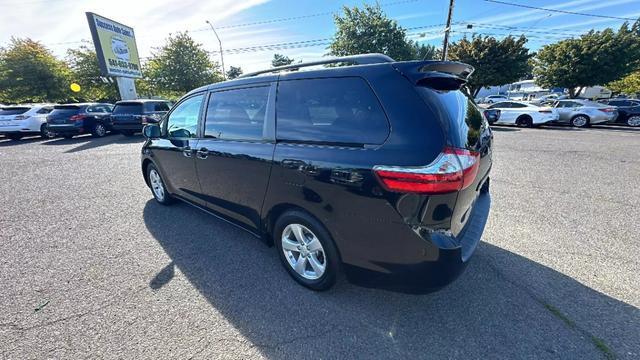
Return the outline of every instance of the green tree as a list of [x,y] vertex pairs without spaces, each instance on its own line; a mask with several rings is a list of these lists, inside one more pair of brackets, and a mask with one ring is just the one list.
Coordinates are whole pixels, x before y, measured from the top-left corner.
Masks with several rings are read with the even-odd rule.
[[195,88],[223,80],[217,64],[210,59],[208,54],[201,44],[197,43],[184,31],[168,37],[165,45],[155,50],[145,66],[146,73],[144,75],[149,84],[149,90],[157,95],[174,98],[179,96]]
[[636,71],[625,77],[619,80],[614,81],[608,84],[607,83],[607,88],[617,93],[632,94],[640,94],[640,71]]
[[543,47],[534,59],[534,72],[537,84],[547,87],[563,87],[568,88],[571,97],[575,97],[586,87],[605,84],[623,78],[639,68],[640,62],[640,25],[637,21],[631,28],[625,22],[617,32],[609,28],[602,31],[596,31],[592,30],[579,38],[563,40]]
[[0,101],[10,103],[33,102],[63,102],[72,96],[69,87],[69,70],[65,63],[54,56],[51,51],[39,42],[28,39],[12,38],[7,48],[0,48],[0,89],[2,89]]
[[273,57],[271,64],[272,64],[272,67],[276,67],[289,65],[293,63],[295,60],[284,55],[275,53]]
[[228,79],[234,79],[238,77],[243,74],[243,71],[241,67],[230,66],[230,67],[226,74]]
[[67,61],[71,70],[70,78],[72,82],[78,83],[81,87],[81,91],[74,96],[80,100],[89,101],[115,101],[119,100],[119,94],[117,84],[111,78],[111,82],[105,82],[101,74],[96,54],[94,50],[84,45],[76,49],[69,49],[67,52]]
[[329,55],[340,56],[345,56],[366,53],[382,53],[398,61],[416,59],[416,49],[413,43],[407,40],[406,31],[393,20],[387,17],[378,4],[374,5],[365,4],[363,8],[343,6],[342,14],[334,14],[334,21],[337,29],[329,49]]
[[425,44],[412,43],[414,54],[414,59],[419,60],[430,60],[439,59],[441,55],[441,51],[434,46],[429,44],[425,45]]
[[467,87],[471,96],[475,97],[483,87],[505,85],[522,79],[530,73],[529,59],[533,56],[526,46],[527,40],[524,35],[517,38],[509,36],[497,41],[496,37],[485,36],[487,37],[473,35],[471,39],[465,37],[449,46],[449,59],[466,63],[474,67],[475,71],[467,83]]

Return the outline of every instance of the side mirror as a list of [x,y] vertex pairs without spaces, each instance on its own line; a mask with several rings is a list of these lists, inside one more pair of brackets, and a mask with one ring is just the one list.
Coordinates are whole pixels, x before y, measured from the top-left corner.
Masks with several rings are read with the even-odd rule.
[[153,139],[161,137],[161,133],[159,125],[155,124],[147,124],[143,129],[143,136],[148,139]]

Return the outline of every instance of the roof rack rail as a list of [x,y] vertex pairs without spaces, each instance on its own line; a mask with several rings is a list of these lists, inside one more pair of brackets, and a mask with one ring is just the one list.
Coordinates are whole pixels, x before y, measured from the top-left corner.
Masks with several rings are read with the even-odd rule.
[[376,53],[372,53],[368,54],[365,54],[341,57],[333,58],[325,60],[281,66],[265,70],[244,74],[238,78],[244,78],[256,76],[262,74],[279,72],[285,70],[296,70],[303,67],[307,67],[321,65],[341,63],[353,63],[357,65],[375,64],[380,63],[394,62],[394,60],[387,55]]

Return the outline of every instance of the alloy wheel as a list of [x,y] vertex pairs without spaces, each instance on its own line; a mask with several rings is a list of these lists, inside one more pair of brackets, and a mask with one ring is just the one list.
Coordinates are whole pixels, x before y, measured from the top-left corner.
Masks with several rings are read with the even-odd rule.
[[281,243],[283,252],[288,263],[295,272],[302,277],[309,280],[315,280],[320,278],[324,274],[327,267],[327,261],[325,252],[319,239],[311,230],[303,225],[294,223],[286,226],[282,233]]
[[159,174],[158,173],[155,169],[151,169],[149,173],[149,178],[151,185],[152,190],[158,201],[163,201],[165,196],[164,188]]
[[637,116],[632,116],[627,119],[627,124],[630,126],[635,127],[640,126],[640,116],[636,115]]
[[573,119],[572,124],[577,127],[583,127],[587,125],[588,121],[588,120],[586,117],[582,116],[578,116]]
[[102,137],[106,135],[106,131],[105,127],[101,124],[96,124],[94,132],[98,137]]

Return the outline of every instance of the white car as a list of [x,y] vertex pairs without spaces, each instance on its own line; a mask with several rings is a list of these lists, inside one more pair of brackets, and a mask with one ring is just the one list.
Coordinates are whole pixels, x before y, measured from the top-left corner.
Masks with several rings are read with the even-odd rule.
[[56,136],[48,130],[46,124],[46,117],[53,109],[53,104],[30,104],[24,105],[6,106],[0,109],[0,135],[4,135],[13,140],[18,140],[27,135],[39,134],[43,138],[48,139]]
[[504,101],[508,101],[510,99],[509,98],[503,95],[490,95],[485,97],[483,102],[486,103],[491,104]]
[[507,124],[531,127],[540,125],[559,120],[559,113],[556,109],[548,107],[542,107],[528,103],[512,101],[506,101],[502,102],[496,103],[488,107],[490,109],[496,109],[500,110],[500,117],[494,124]]

